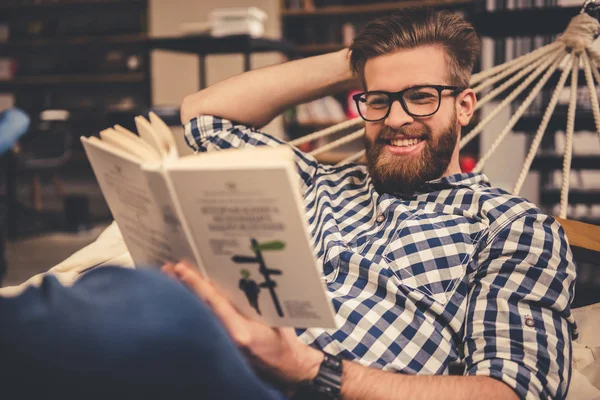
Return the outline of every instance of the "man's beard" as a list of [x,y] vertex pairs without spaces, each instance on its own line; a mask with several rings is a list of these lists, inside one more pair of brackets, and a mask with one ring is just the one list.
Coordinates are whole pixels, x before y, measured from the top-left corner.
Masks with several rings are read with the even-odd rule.
[[[365,134],[364,139],[368,170],[376,190],[380,193],[412,195],[425,182],[441,178],[448,167],[458,139],[459,131],[457,124],[457,117],[455,112],[450,122],[435,138],[430,129],[425,126],[414,129],[403,129],[397,132],[385,125],[373,143]],[[405,156],[394,155],[386,152],[384,148],[395,134],[400,134],[407,138],[419,138],[424,140],[424,147],[419,153]]]

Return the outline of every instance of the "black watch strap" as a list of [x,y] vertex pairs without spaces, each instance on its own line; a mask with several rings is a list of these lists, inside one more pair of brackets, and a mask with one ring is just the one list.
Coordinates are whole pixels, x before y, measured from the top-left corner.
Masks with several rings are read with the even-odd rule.
[[334,356],[324,353],[324,357],[317,375],[312,381],[300,382],[300,389],[293,398],[298,400],[303,399],[339,399],[342,379],[342,360],[339,356]]

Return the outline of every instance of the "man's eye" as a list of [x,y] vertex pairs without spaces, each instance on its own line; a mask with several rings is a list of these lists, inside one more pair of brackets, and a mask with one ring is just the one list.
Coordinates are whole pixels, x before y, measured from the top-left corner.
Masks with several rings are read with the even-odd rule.
[[414,100],[425,99],[433,98],[433,96],[431,94],[427,93],[416,93],[410,96],[410,98]]
[[367,105],[370,107],[383,107],[387,106],[388,102],[386,99],[379,98],[377,99],[370,99],[367,101]]
[[423,102],[428,101],[432,101],[436,99],[436,96],[433,94],[425,92],[416,92],[418,93],[413,93],[409,95],[407,100],[410,101],[419,101]]

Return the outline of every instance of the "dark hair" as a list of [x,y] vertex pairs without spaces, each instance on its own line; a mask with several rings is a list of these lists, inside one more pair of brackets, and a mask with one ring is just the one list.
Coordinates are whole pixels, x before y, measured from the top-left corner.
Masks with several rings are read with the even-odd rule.
[[448,58],[450,84],[462,87],[468,87],[473,67],[480,50],[480,42],[472,25],[464,20],[459,14],[443,10],[438,11],[430,8],[415,8],[377,19],[369,23],[361,33],[357,35],[350,47],[351,53],[351,66],[353,71],[360,76],[364,85],[364,68],[367,60],[380,55],[389,54],[404,49],[410,49],[428,45],[441,46],[446,50]]

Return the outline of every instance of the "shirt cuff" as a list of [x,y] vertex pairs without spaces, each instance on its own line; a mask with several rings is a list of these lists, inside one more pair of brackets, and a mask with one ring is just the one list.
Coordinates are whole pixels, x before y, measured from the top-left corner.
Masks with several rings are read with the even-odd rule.
[[527,368],[515,361],[497,358],[484,360],[474,365],[469,369],[465,371],[465,375],[470,376],[487,376],[499,380],[512,388],[520,399],[535,400],[542,398],[555,398],[554,396],[550,396],[544,391],[541,383],[537,377]]
[[236,123],[232,121],[215,116],[207,115],[199,115],[199,116],[192,118],[189,122],[184,125],[184,134],[186,142],[193,150],[198,151],[199,149],[200,141],[215,132],[226,131],[232,128]]

